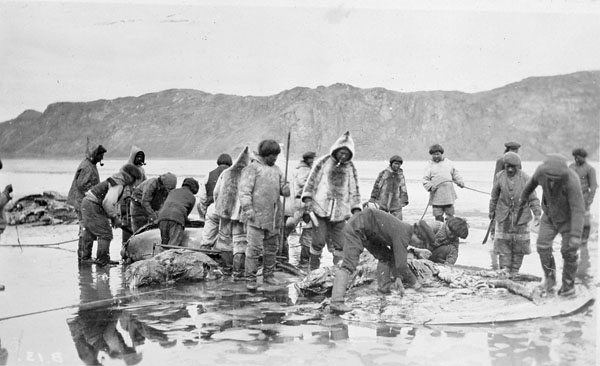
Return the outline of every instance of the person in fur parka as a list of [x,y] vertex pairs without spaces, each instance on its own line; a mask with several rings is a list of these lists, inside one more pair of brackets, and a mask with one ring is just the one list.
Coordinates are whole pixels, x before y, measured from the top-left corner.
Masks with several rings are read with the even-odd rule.
[[400,156],[395,155],[390,158],[390,165],[378,175],[372,190],[370,201],[377,204],[379,209],[391,214],[402,221],[402,208],[408,204],[408,195],[405,182],[405,178],[401,167],[403,160]]
[[343,247],[342,232],[346,221],[352,214],[361,210],[361,203],[357,172],[352,161],[355,150],[353,141],[348,131],[331,146],[330,154],[319,158],[312,168],[302,194],[302,200],[306,205],[308,211],[313,211],[317,218],[318,225],[314,228],[310,251],[309,270],[319,269],[322,250],[326,243],[333,256],[334,265],[341,260]]
[[242,173],[242,170],[251,162],[247,145],[244,150],[240,153],[233,165],[222,172],[217,180],[213,193],[215,212],[220,217],[218,236],[215,248],[223,252],[222,257],[225,262],[226,266],[233,265],[233,274],[237,277],[243,277],[244,271],[245,253],[247,245],[246,232],[244,225],[241,221],[241,207],[238,195],[238,188]]

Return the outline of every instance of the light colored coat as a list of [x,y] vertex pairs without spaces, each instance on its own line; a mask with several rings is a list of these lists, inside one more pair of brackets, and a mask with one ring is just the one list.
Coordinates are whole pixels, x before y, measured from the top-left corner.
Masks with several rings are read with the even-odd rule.
[[450,159],[444,158],[439,162],[434,162],[433,160],[429,160],[423,178],[423,185],[426,190],[430,192],[430,204],[439,206],[446,205],[452,205],[457,198],[453,183],[454,182],[461,185],[464,185],[463,180],[458,171],[455,169],[454,164]]
[[[338,139],[331,148],[330,154],[320,158],[314,164],[302,193],[302,200],[310,197],[313,201],[313,210],[316,215],[323,218],[327,218],[332,222],[339,222],[348,219],[352,214],[352,210],[356,209],[361,210],[361,200],[359,190],[358,177],[356,169],[351,159],[354,155],[354,144],[348,132]],[[352,155],[349,160],[341,164],[337,162],[333,155],[336,150],[343,147],[348,148]]]
[[277,233],[280,226],[282,211],[280,196],[289,196],[289,189],[284,189],[285,184],[283,175],[280,169],[276,165],[270,166],[265,163],[263,158],[259,156],[254,160],[242,171],[241,178],[239,185],[239,199],[242,209],[242,221],[248,225],[268,231],[272,233]]

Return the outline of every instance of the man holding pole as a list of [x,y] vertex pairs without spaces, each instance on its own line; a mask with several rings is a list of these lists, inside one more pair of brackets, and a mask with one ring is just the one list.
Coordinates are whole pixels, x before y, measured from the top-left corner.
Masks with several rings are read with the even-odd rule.
[[444,212],[447,218],[454,216],[454,202],[457,196],[452,183],[456,183],[461,189],[465,186],[463,180],[453,162],[443,156],[444,150],[440,144],[435,144],[430,147],[429,152],[431,159],[426,167],[423,179],[423,185],[426,190],[430,192],[430,198],[429,202],[432,206],[433,215],[437,221],[444,221]]
[[279,196],[290,197],[290,191],[281,171],[275,164],[281,150],[279,144],[273,140],[263,140],[258,147],[258,156],[242,172],[239,188],[239,199],[242,211],[241,218],[246,225],[247,233],[247,245],[245,263],[246,287],[250,290],[257,290],[257,274],[259,257],[263,254],[263,284],[280,285],[274,277],[279,231],[283,213]]

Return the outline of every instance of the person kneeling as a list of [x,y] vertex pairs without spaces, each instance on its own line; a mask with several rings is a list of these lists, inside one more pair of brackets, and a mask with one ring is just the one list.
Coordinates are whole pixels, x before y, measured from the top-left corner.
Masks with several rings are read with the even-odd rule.
[[[361,254],[365,248],[378,260],[377,271],[378,291],[385,294],[390,293],[393,286],[399,291],[400,295],[404,295],[404,287],[403,278],[407,285],[419,290],[421,286],[417,279],[407,265],[407,256],[409,244],[419,248],[423,243],[432,241],[430,230],[426,230],[427,224],[423,221],[410,225],[399,220],[391,214],[375,209],[367,208],[351,217],[343,231],[343,261],[341,267],[337,271],[334,280],[330,307],[333,312],[347,312],[351,310],[344,302],[345,293],[351,275],[356,269]],[[392,284],[392,276],[396,278]]]
[[466,239],[468,235],[468,224],[464,219],[457,217],[451,217],[445,222],[436,221],[430,223],[434,234],[434,241],[428,248],[432,253],[430,260],[437,263],[454,265],[457,261],[459,249],[459,239]]
[[177,246],[182,246],[184,238],[184,234],[185,223],[195,204],[195,195],[199,189],[199,183],[193,178],[185,178],[181,188],[170,191],[158,215],[159,227],[161,235],[161,241],[162,245]]

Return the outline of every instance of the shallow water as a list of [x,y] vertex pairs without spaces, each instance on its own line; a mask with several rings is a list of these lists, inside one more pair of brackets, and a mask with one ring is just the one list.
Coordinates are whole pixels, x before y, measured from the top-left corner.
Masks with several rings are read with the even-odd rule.
[[[0,320],[0,364],[19,365],[44,364],[170,364],[253,364],[378,365],[397,364],[420,365],[570,365],[594,364],[599,357],[596,342],[598,305],[595,303],[570,316],[513,323],[455,327],[401,326],[345,322],[333,317],[324,317],[315,308],[319,299],[303,299],[295,306],[290,306],[284,292],[248,293],[243,285],[226,281],[152,289],[159,292],[144,295],[140,292],[121,301],[113,300],[132,293],[122,284],[123,268],[98,269],[94,266],[77,268],[74,242],[56,248],[0,247],[0,283],[6,285],[6,290],[0,293],[0,318],[45,311],[37,314]],[[52,189],[66,194],[78,161],[21,161],[9,160],[4,162],[0,184],[14,183],[16,196]],[[472,229],[466,244],[462,246],[458,264],[487,266],[487,246],[480,245],[487,222],[487,196],[471,191],[460,190],[456,211],[468,218]],[[408,162],[404,165],[411,203],[406,213],[408,221],[419,219],[426,204],[426,195],[420,184],[424,162]],[[76,224],[51,227],[20,227],[21,244],[57,242],[74,238],[77,232]],[[178,174],[180,183],[185,172],[199,172],[194,176],[201,178],[215,163],[205,161],[154,161],[145,168],[150,176],[169,170]],[[477,189],[490,190],[492,162],[458,162],[467,185]],[[377,172],[385,167],[385,162],[357,162],[363,197],[367,196]],[[537,258],[531,255],[525,258],[523,272],[541,275]],[[592,259],[590,273],[597,272],[597,228],[590,246]],[[0,239],[0,244],[13,243],[17,240],[15,227],[9,227]],[[100,170],[102,178],[118,169],[119,162],[109,161]],[[116,258],[119,254],[117,234],[110,255]],[[535,163],[525,163],[525,170],[532,173]],[[91,302],[98,307],[78,307]]]

